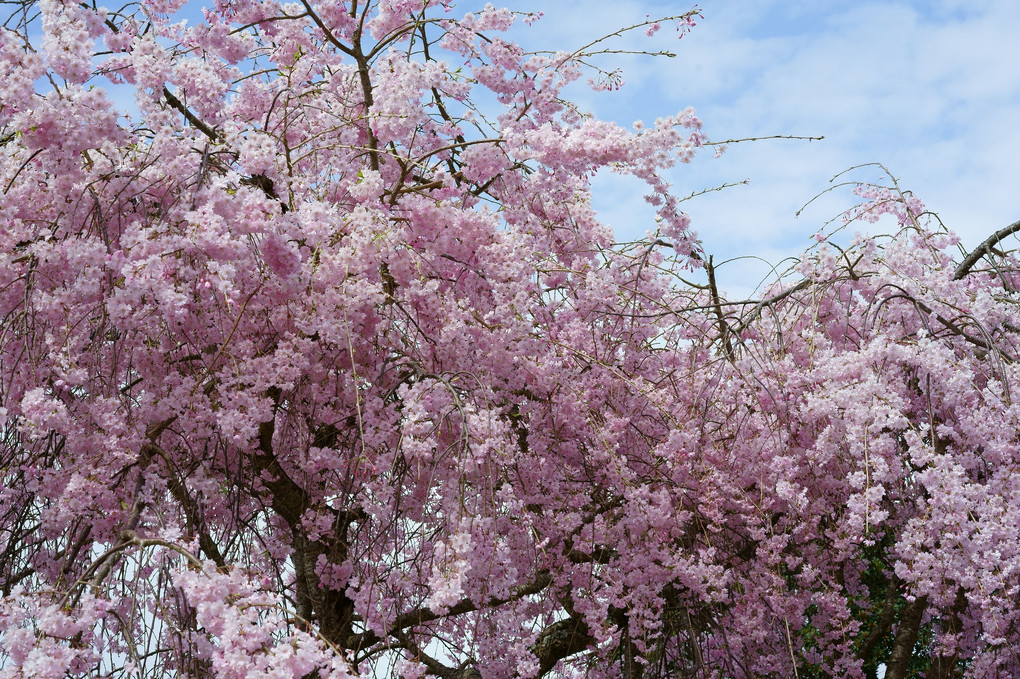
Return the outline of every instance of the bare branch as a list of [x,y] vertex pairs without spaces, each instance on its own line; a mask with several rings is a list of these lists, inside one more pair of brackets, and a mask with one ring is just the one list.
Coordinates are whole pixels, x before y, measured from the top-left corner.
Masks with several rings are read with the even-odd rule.
[[190,123],[213,141],[217,142],[222,140],[222,135],[200,119],[189,109],[174,95],[170,91],[165,85],[163,91],[163,95],[166,102],[185,116],[189,123]]
[[974,265],[983,257],[992,253],[994,246],[1009,236],[1020,231],[1020,219],[1010,225],[997,231],[990,236],[968,255],[964,259],[957,268],[954,273],[953,280],[960,280],[969,274]]

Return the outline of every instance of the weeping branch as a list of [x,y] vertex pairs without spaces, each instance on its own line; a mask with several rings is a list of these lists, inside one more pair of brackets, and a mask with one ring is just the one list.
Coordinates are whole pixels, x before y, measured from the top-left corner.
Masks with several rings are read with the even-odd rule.
[[970,273],[971,270],[982,257],[993,253],[993,248],[1000,242],[1009,236],[1020,231],[1020,219],[1010,225],[999,230],[994,233],[981,243],[978,247],[965,257],[955,271],[953,279],[960,280]]

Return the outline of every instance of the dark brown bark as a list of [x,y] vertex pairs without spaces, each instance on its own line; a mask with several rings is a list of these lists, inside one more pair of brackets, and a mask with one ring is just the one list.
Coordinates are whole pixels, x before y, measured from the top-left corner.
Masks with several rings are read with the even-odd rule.
[[905,679],[910,665],[914,647],[917,641],[920,623],[926,607],[927,601],[926,597],[919,597],[911,601],[907,602],[900,611],[899,621],[884,679]]
[[720,334],[719,337],[727,358],[732,361],[734,356],[732,344],[730,340],[730,331],[722,308],[721,301],[715,277],[715,269],[713,259],[710,255],[706,267],[709,285]]
[[877,645],[888,632],[895,619],[895,605],[897,598],[897,583],[894,581],[887,584],[882,611],[874,626],[859,647],[857,654],[866,664],[871,664],[873,654]]
[[179,99],[164,85],[162,94],[167,103],[183,115],[188,121],[192,125],[214,142],[222,140],[220,133],[200,119]]
[[[445,613],[438,613],[427,608],[418,609],[401,615],[396,618],[391,626],[389,634],[393,635],[401,633],[406,629],[442,618],[459,615],[477,610],[481,608],[492,608],[542,591],[553,581],[548,571],[542,571],[529,583],[516,589],[508,598],[492,598],[480,605],[466,598],[458,602]],[[346,647],[355,650],[365,649],[382,640],[374,632],[368,631],[361,634],[353,635],[346,640]]]
[[[271,494],[271,508],[288,523],[292,533],[296,573],[303,575],[303,583],[298,583],[296,589],[299,610],[313,614],[302,617],[315,618],[320,633],[331,642],[339,646],[351,636],[354,605],[345,592],[321,587],[315,569],[317,558],[325,553],[333,563],[341,563],[347,558],[348,532],[351,522],[358,518],[355,512],[334,512],[334,530],[326,542],[308,539],[301,522],[304,512],[312,506],[308,493],[288,475],[279,463],[273,448],[275,419],[260,424],[258,431],[259,452],[253,456],[255,476],[262,479]],[[274,402],[274,413],[283,393],[274,386],[266,393]]]
[[594,640],[590,635],[586,624],[580,619],[571,617],[552,624],[544,629],[531,649],[539,662],[539,677],[546,675],[562,660],[585,650],[593,644]]
[[[926,675],[926,679],[950,679],[956,672],[959,656],[958,651],[950,654],[938,654],[934,656]],[[961,617],[967,606],[967,599],[963,588],[958,588],[953,607],[943,621],[943,634],[956,635],[962,631],[962,624]]]

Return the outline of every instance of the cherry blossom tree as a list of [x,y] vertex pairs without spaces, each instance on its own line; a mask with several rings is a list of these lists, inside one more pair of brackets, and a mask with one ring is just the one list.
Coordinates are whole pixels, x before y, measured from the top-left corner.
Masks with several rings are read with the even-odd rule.
[[[997,677],[1020,673],[1020,409],[1012,403],[1020,338],[1017,258],[1002,245],[1020,222],[967,253],[899,186],[862,185],[853,221],[884,217],[898,232],[841,245],[822,236],[791,275],[753,301],[727,301],[663,173],[708,143],[692,110],[629,129],[592,118],[564,97],[577,80],[602,89],[620,86],[618,73],[598,68],[599,40],[573,51],[527,52],[506,37],[511,25],[539,18],[489,6],[468,14],[448,0],[218,1],[198,21],[180,22],[181,0],[145,0],[118,10],[60,0],[17,3],[0,34],[0,444],[0,677],[543,677],[719,677],[862,676]],[[645,241],[619,245],[591,208],[590,178],[602,168],[643,180],[658,218]],[[697,8],[629,29],[690,28]],[[117,112],[110,94],[130,90],[136,100],[129,115]]]

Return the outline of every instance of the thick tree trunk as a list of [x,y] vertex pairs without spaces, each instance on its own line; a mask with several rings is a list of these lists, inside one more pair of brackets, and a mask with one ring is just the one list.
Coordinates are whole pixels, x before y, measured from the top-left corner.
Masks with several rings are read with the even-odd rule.
[[882,612],[871,631],[861,644],[857,653],[866,665],[872,664],[872,656],[877,645],[887,633],[895,619],[895,605],[897,598],[896,580],[887,583]]
[[[954,674],[958,664],[959,654],[958,650],[948,654],[939,654],[933,657],[925,679],[950,679]],[[959,634],[962,629],[961,616],[967,605],[967,597],[962,587],[958,588],[953,608],[943,622],[943,633],[955,635]]]
[[919,597],[911,601],[907,602],[901,611],[900,618],[886,670],[885,679],[905,679],[918,635],[921,620],[926,607],[926,597]]
[[540,668],[538,676],[542,677],[551,671],[560,660],[585,650],[594,642],[583,620],[571,617],[552,624],[544,629],[531,649],[538,660]]

